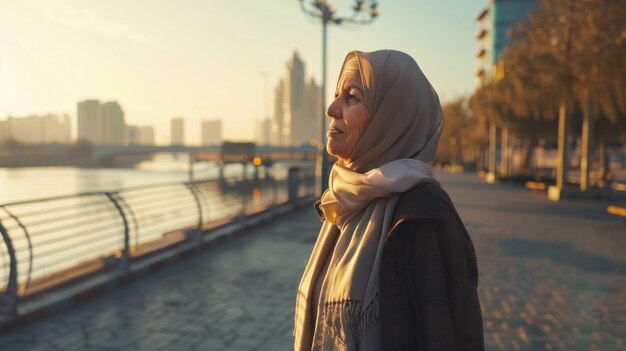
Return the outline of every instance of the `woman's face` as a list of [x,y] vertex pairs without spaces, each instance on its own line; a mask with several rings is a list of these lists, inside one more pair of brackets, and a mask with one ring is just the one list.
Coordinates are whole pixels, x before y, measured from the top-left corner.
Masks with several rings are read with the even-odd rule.
[[327,114],[331,121],[329,126],[327,135],[328,139],[327,146],[327,151],[332,155],[344,160],[348,160],[352,152],[369,125],[371,120],[371,117],[366,107],[364,97],[364,90],[361,81],[357,58],[355,57],[347,62],[339,79],[334,99],[327,109]]

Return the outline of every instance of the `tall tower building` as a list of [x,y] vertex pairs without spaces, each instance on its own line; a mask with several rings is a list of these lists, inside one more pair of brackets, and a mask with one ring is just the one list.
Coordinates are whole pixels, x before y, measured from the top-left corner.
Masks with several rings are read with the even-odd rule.
[[476,74],[479,84],[494,77],[498,74],[499,59],[506,46],[510,44],[509,34],[515,25],[528,19],[528,13],[539,6],[538,0],[489,0],[487,5],[479,14],[476,19],[478,27],[478,32],[476,36],[477,44],[476,60],[477,64]]
[[222,142],[222,120],[206,120],[202,122],[201,128],[202,144],[203,146],[210,145],[220,145]]
[[184,145],[184,118],[180,117],[176,118],[172,118],[171,121],[171,142],[170,140],[171,145]]
[[305,82],[305,65],[296,52],[287,64],[285,77],[279,81],[275,91],[274,112],[274,119],[272,125],[273,143],[286,146],[308,144],[314,141],[319,141],[321,137],[322,110],[321,105],[321,89],[312,78]]
[[283,122],[285,127],[288,127],[289,132],[286,140],[288,145],[297,145],[307,141],[302,137],[306,131],[307,125],[304,117],[305,113],[305,70],[303,61],[299,57],[298,52],[294,52],[292,58],[287,64],[287,68],[284,83],[284,109]]
[[322,111],[321,101],[322,95],[322,91],[321,86],[317,85],[314,79],[312,77],[307,83],[305,87],[305,112],[304,116],[307,127],[301,138],[307,142],[314,142],[316,143],[321,141],[321,125],[323,118],[325,124],[328,124],[328,120],[324,117],[325,111]]
[[101,140],[101,144],[122,144],[124,141],[125,135],[125,130],[124,113],[119,103],[115,101],[102,103],[100,112],[101,132],[102,133]]
[[288,130],[284,125],[284,92],[283,94],[284,87],[284,83],[282,78],[278,83],[275,89],[274,106],[274,121],[272,131],[271,130],[272,135],[273,143],[277,145],[286,145],[287,136],[289,135]]
[[102,133],[101,126],[101,112],[99,100],[86,100],[78,103],[77,108],[77,125],[78,131],[77,136],[78,140],[85,140],[94,143],[101,143],[102,139],[101,138]]

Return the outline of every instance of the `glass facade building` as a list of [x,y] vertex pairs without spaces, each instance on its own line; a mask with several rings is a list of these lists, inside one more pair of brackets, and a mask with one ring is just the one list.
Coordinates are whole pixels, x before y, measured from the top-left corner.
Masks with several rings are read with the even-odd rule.
[[479,14],[476,19],[477,20],[478,30],[476,37],[477,43],[477,67],[476,74],[480,82],[495,76],[498,61],[506,46],[510,44],[510,31],[518,24],[527,20],[529,12],[539,6],[539,0],[490,0],[487,5]]

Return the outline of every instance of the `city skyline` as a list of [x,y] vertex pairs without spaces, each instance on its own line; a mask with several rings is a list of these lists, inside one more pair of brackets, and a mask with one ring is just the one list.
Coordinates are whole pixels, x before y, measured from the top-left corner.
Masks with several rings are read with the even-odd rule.
[[[308,20],[299,10],[297,1],[269,2],[246,2],[244,12],[239,1],[216,4],[192,1],[183,6],[165,2],[88,2],[49,0],[50,1],[0,2],[0,17],[6,30],[0,31],[0,118],[49,113],[74,115],[75,102],[88,99],[116,100],[123,104],[127,122],[134,125],[154,125],[157,144],[169,140],[169,119],[175,115],[186,116],[186,133],[191,143],[200,143],[201,135],[195,126],[208,116],[219,116],[224,122],[224,138],[231,140],[253,140],[255,120],[268,117],[264,106],[272,105],[266,81],[275,82],[284,72],[284,58],[296,50],[307,63],[308,75],[321,82],[321,25]],[[330,27],[329,43],[327,100],[331,96],[336,76],[345,55],[350,49],[371,50],[389,48],[403,50],[415,57],[444,101],[469,93],[474,86],[475,18],[487,0],[463,1],[458,0],[424,4],[407,1],[380,1],[380,17],[371,25],[353,30]],[[349,14],[350,1],[334,1],[340,12]]]
[[[174,145],[197,146],[217,145],[222,143],[222,119],[205,119],[201,121],[200,128],[193,127],[201,132],[201,143],[189,142],[185,127],[185,118],[181,116],[171,118],[169,129],[170,139],[165,143],[156,143],[154,127],[150,125],[135,125],[126,123],[122,106],[116,101],[101,102],[100,100],[84,100],[77,103],[77,117],[75,121],[67,114],[49,114],[22,116],[10,116],[5,120],[0,120],[0,143],[14,142],[20,144],[72,144],[78,141],[84,141],[94,144],[107,145]],[[257,141],[258,137],[253,140]]]
[[59,115],[55,114],[47,114],[43,115],[34,115],[18,117],[10,117],[5,120],[0,120],[0,143],[12,142],[41,144],[42,143],[69,143],[72,141],[71,136],[71,130],[73,125],[68,114]]

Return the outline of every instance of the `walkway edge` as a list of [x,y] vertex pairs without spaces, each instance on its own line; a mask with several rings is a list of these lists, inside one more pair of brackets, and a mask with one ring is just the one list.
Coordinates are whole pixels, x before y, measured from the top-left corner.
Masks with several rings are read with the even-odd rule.
[[40,298],[19,305],[17,316],[0,316],[0,335],[11,330],[61,312],[69,308],[94,299],[120,286],[131,283],[135,280],[163,269],[174,263],[193,256],[225,241],[247,233],[247,230],[298,209],[313,204],[315,198],[311,196],[305,196],[293,202],[289,202],[269,207],[263,210],[245,217],[236,219],[223,225],[211,229],[203,233],[202,244],[198,246],[192,242],[187,242],[165,250],[143,260],[131,263],[129,269],[125,272],[120,270],[99,272],[85,278],[78,282],[60,290],[42,294]]

